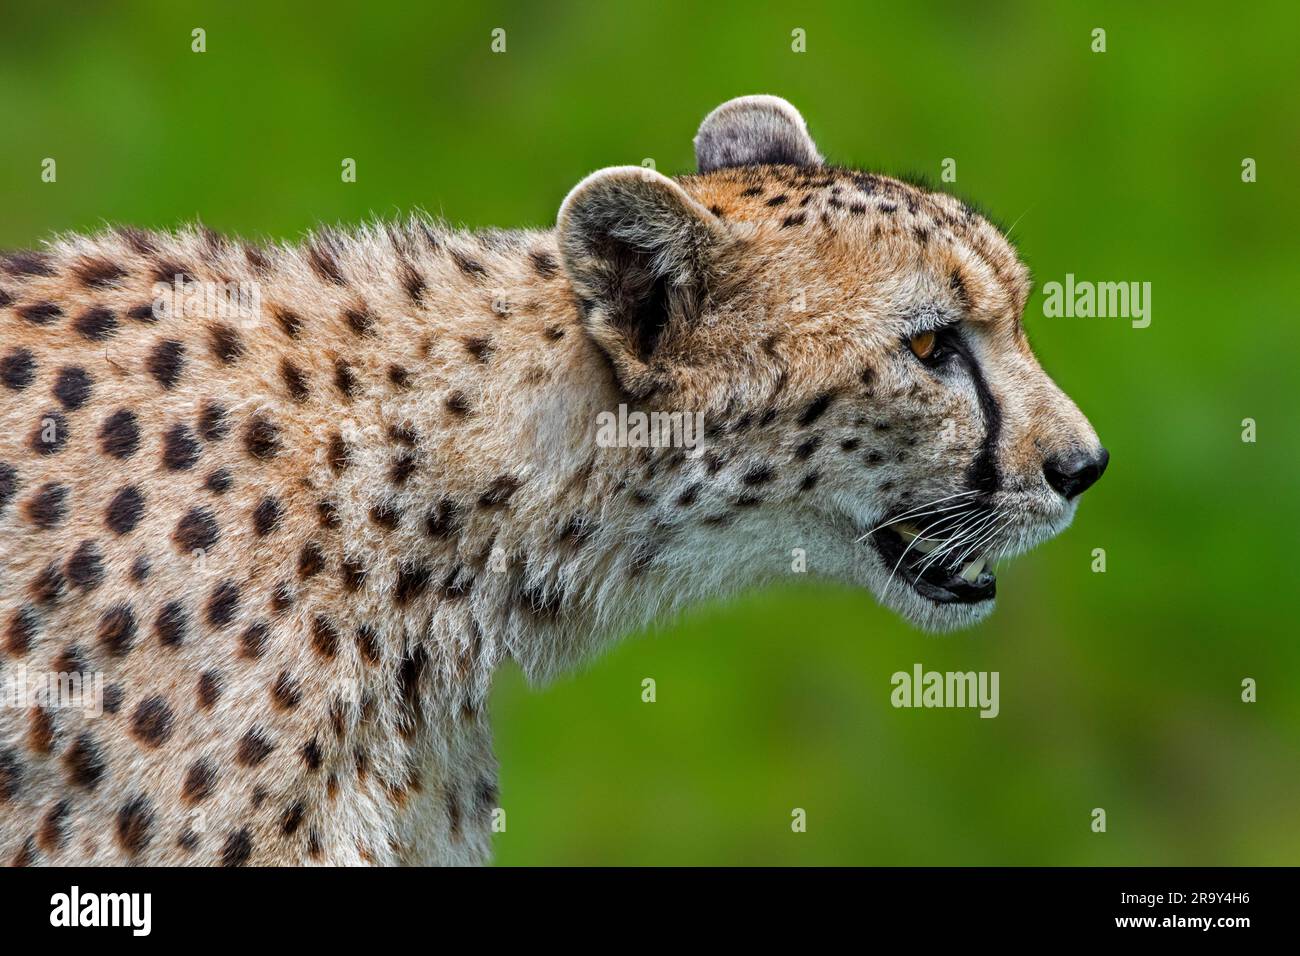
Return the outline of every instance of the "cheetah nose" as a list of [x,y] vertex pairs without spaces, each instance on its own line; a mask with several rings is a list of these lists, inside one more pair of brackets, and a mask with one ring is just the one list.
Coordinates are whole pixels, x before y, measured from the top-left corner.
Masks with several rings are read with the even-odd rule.
[[1044,476],[1048,484],[1068,501],[1076,497],[1096,482],[1103,475],[1109,460],[1109,452],[1104,448],[1100,448],[1096,453],[1077,451],[1048,458],[1043,465]]

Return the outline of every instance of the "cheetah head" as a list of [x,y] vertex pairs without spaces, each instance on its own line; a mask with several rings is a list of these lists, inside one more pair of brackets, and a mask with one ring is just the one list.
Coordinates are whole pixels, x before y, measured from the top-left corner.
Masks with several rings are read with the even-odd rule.
[[712,493],[732,509],[728,542],[698,546],[701,566],[760,565],[764,553],[783,556],[804,548],[809,570],[867,587],[885,605],[925,629],[946,630],[975,623],[992,612],[996,588],[995,565],[1062,531],[1070,523],[1080,494],[1101,476],[1109,459],[1087,419],[1038,365],[1020,323],[1030,289],[1029,274],[1003,233],[959,199],[878,175],[825,164],[795,108],[774,96],[754,96],[728,102],[706,117],[695,140],[698,173],[674,180],[642,167],[614,167],[591,175],[572,190],[559,211],[559,244],[589,335],[607,355],[622,393],[645,409],[703,411],[709,424],[704,442]]

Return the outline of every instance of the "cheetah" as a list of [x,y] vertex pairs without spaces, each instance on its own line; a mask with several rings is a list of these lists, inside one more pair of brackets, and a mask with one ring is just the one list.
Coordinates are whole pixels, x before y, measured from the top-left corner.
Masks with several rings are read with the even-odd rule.
[[[1109,458],[1087,420],[1036,363],[1021,325],[1030,277],[1003,233],[962,200],[899,180],[826,163],[793,106],[774,96],[730,100],[704,119],[695,141],[698,172],[673,179],[641,166],[607,168],[582,179],[562,201],[554,230],[463,232],[421,216],[348,230],[320,228],[296,246],[232,241],[198,225],[168,234],[119,227],[0,259],[0,643],[0,860],[11,864],[300,865],[478,864],[488,860],[499,789],[485,704],[494,669],[510,659],[536,684],[575,667],[620,635],[693,603],[784,576],[799,548],[811,573],[860,586],[920,629],[950,630],[983,620],[995,605],[994,559],[1016,555],[1064,529]],[[698,441],[595,440],[602,413],[698,416]],[[210,290],[252,289],[243,310]]]

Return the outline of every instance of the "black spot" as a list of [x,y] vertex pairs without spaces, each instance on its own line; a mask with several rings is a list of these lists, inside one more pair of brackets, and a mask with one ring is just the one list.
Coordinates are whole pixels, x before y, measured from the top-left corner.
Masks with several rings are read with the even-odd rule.
[[311,577],[320,572],[324,565],[325,559],[320,547],[312,541],[302,547],[299,556],[297,570],[299,578],[304,580]]
[[38,834],[38,845],[47,852],[57,851],[64,843],[66,837],[64,822],[69,814],[71,806],[68,800],[59,800],[52,806],[43,819]]
[[29,445],[32,450],[41,455],[49,455],[57,453],[66,445],[69,434],[69,428],[66,417],[62,413],[50,410],[44,413],[31,435]]
[[299,828],[305,815],[305,807],[302,801],[297,801],[287,808],[281,820],[280,828],[282,833],[287,836],[293,835]]
[[808,491],[815,487],[821,476],[816,472],[811,472],[802,479],[800,486],[800,491]]
[[958,302],[963,307],[967,307],[969,300],[966,284],[959,268],[955,268],[950,272],[949,281],[949,286]]
[[367,571],[360,562],[347,559],[343,559],[340,569],[344,587],[350,593],[356,593],[363,586]]
[[200,453],[200,445],[187,425],[179,423],[174,425],[163,435],[163,464],[170,471],[187,470],[193,466]]
[[201,507],[193,507],[181,518],[173,532],[172,539],[182,553],[191,554],[196,551],[207,551],[219,540],[220,532],[212,510]]
[[17,490],[17,472],[14,467],[4,462],[0,462],[0,514],[15,495]]
[[399,567],[394,596],[396,603],[400,606],[404,606],[425,592],[431,577],[431,569],[427,566],[413,562],[404,562]]
[[111,685],[104,688],[102,699],[103,710],[107,713],[112,714],[116,714],[120,709],[125,696],[123,689],[118,685]]
[[37,628],[37,618],[35,609],[25,605],[13,613],[6,629],[6,648],[12,655],[22,655],[29,649]]
[[134,227],[120,226],[115,228],[115,232],[127,243],[131,250],[140,255],[149,255],[155,252],[155,244],[152,236],[144,230]]
[[859,439],[855,438],[848,438],[840,442],[840,447],[843,451],[848,452],[854,451],[859,447],[860,443]]
[[489,487],[487,491],[482,494],[478,500],[479,507],[492,508],[505,506],[522,483],[518,479],[508,475],[502,475],[495,479]]
[[426,288],[425,281],[416,269],[407,262],[402,262],[399,271],[399,280],[411,303],[420,304]]
[[163,606],[159,611],[154,621],[154,631],[161,645],[167,647],[175,647],[180,645],[184,642],[189,626],[188,618],[183,605],[180,601],[171,601]]
[[51,562],[44,569],[33,581],[29,589],[33,599],[39,604],[45,606],[53,604],[62,596],[66,581],[56,562]]
[[460,507],[450,499],[443,498],[427,516],[425,525],[427,534],[431,537],[438,539],[444,539],[452,536],[458,530],[460,521]]
[[268,495],[262,499],[254,510],[253,521],[254,531],[257,536],[263,537],[275,530],[279,523],[283,513],[283,507],[278,499]]
[[448,410],[453,414],[459,417],[463,417],[469,413],[471,409],[470,402],[463,392],[455,391],[448,395],[445,403]]
[[242,338],[236,330],[227,324],[217,324],[209,327],[209,347],[214,357],[223,365],[230,366],[237,362],[245,352],[245,347]]
[[244,437],[245,446],[251,455],[257,459],[265,461],[276,457],[281,449],[279,438],[279,429],[274,423],[260,415],[254,415],[245,428]]
[[402,425],[394,425],[389,428],[388,434],[390,439],[401,444],[409,446],[414,446],[418,440],[418,435],[413,429],[408,426]]
[[124,804],[118,812],[116,830],[119,845],[130,855],[136,855],[145,850],[151,841],[154,815],[151,802],[144,795],[137,795]]
[[281,582],[276,588],[272,597],[271,606],[274,613],[279,617],[294,604],[295,596],[293,590],[288,582]]
[[136,321],[148,323],[153,323],[157,321],[157,317],[154,311],[154,307],[152,303],[149,304],[142,304],[130,307],[127,312],[128,317]]
[[297,339],[301,331],[302,319],[294,312],[283,308],[276,308],[272,310],[274,317],[282,330],[290,339]]
[[215,627],[220,628],[227,626],[234,617],[238,610],[241,596],[239,586],[233,581],[228,579],[221,582],[214,590],[208,600],[206,610],[206,616],[209,623]]
[[56,483],[46,483],[40,487],[24,506],[24,510],[29,520],[39,528],[48,530],[61,522],[67,514],[66,500],[68,492],[67,487]]
[[208,442],[217,442],[224,438],[228,432],[229,426],[226,420],[226,409],[220,404],[213,402],[207,402],[201,411],[199,422],[199,431],[202,438]]
[[227,867],[235,867],[244,865],[251,858],[252,848],[251,830],[247,827],[243,827],[229,835],[223,846],[221,856],[221,865]]
[[87,790],[93,790],[104,774],[106,768],[103,753],[92,734],[84,732],[76,739],[63,758],[71,784]]
[[356,640],[358,648],[365,660],[372,665],[379,663],[381,655],[377,636],[373,628],[368,625],[361,625],[356,632]]
[[393,364],[388,367],[387,372],[388,381],[396,387],[402,389],[408,388],[410,384],[410,375],[409,370],[399,365]]
[[345,397],[351,398],[355,395],[357,388],[357,380],[354,372],[350,365],[342,360],[338,360],[335,364],[335,370],[334,381],[336,386]]
[[586,515],[576,514],[569,518],[559,532],[558,541],[566,542],[576,546],[581,546],[592,537],[596,529],[596,523]]
[[550,253],[543,251],[533,251],[529,255],[533,268],[541,278],[550,278],[556,274],[558,266],[555,258]]
[[811,402],[798,419],[799,426],[806,427],[820,418],[831,404],[834,396],[829,393],[822,393]]
[[20,307],[17,311],[20,316],[32,323],[38,325],[45,325],[62,316],[62,308],[50,302],[39,302]]
[[349,308],[344,311],[344,317],[349,327],[355,334],[362,336],[371,334],[375,320],[368,310],[364,308]]
[[204,483],[204,487],[214,494],[222,494],[229,489],[232,483],[232,477],[228,469],[223,468],[219,468],[208,475]]
[[751,186],[742,191],[740,195],[743,197],[751,197],[761,195],[763,191],[763,187],[759,186]]
[[322,527],[330,529],[338,529],[341,525],[341,519],[334,504],[326,499],[317,503],[318,518]]
[[223,689],[223,679],[217,671],[209,670],[201,674],[197,686],[197,698],[201,709],[210,709],[220,697]]
[[126,271],[116,264],[104,259],[88,259],[80,262],[74,267],[74,272],[83,284],[92,288],[101,288],[114,284],[126,275]]
[[806,218],[806,213],[800,212],[795,214],[789,215],[783,219],[781,224],[782,228],[786,228],[803,224]]
[[452,250],[451,255],[458,269],[466,275],[476,278],[480,278],[486,275],[486,270],[480,262],[458,250]]
[[400,522],[401,514],[393,501],[384,501],[372,506],[369,512],[370,519],[382,528],[389,531],[396,529]]
[[333,248],[333,241],[327,236],[315,240],[308,246],[308,261],[311,268],[316,275],[323,280],[336,285],[345,285],[346,281],[342,273]]
[[152,350],[146,360],[146,367],[155,380],[166,389],[173,387],[180,376],[184,365],[184,347],[181,342],[174,340],[165,340],[158,343]]
[[100,620],[97,633],[97,639],[106,649],[111,656],[116,657],[124,656],[134,644],[137,630],[135,616],[131,606],[124,604],[118,604],[105,611]]
[[292,678],[288,671],[281,671],[278,676],[272,688],[272,698],[276,705],[285,711],[295,708],[300,702],[302,697],[302,691],[297,681]]
[[239,641],[239,655],[244,658],[252,660],[260,659],[265,649],[269,633],[269,628],[266,622],[259,620],[248,626],[240,636]]
[[419,688],[423,676],[428,667],[429,661],[428,654],[421,645],[414,645],[398,664],[397,682],[402,701],[404,712],[399,719],[404,726],[407,735],[422,718],[422,699]]
[[143,512],[144,495],[136,486],[125,486],[115,495],[106,509],[105,520],[107,527],[114,533],[120,535],[125,534],[134,529]]
[[305,743],[300,752],[305,764],[309,770],[318,770],[322,762],[322,756],[319,744],[315,738]]
[[38,251],[20,251],[8,254],[4,258],[4,265],[5,271],[14,276],[50,276],[54,274],[49,255]]
[[494,350],[490,339],[485,337],[472,337],[464,340],[463,344],[467,352],[482,364],[488,362]]
[[742,483],[747,486],[760,486],[771,482],[775,478],[775,474],[770,466],[763,465],[752,468],[742,476]]
[[89,374],[81,367],[72,366],[59,369],[53,389],[53,393],[66,410],[76,410],[83,406],[88,399],[91,392],[93,382]]
[[413,453],[407,452],[398,456],[391,465],[389,471],[389,478],[392,483],[399,485],[404,484],[414,472],[416,465],[416,457]]
[[312,632],[312,643],[317,652],[328,659],[335,656],[338,644],[338,634],[333,624],[324,616],[318,615],[313,619]]
[[82,542],[65,565],[65,573],[68,581],[73,587],[88,591],[98,587],[103,577],[102,556],[96,543],[90,539]]
[[783,204],[788,201],[788,197],[784,194],[779,194],[768,199],[765,204],[770,207],[775,207]]
[[94,307],[83,312],[75,321],[73,326],[77,333],[87,340],[96,342],[105,340],[112,336],[117,330],[118,324],[116,317],[111,310],[101,307]]
[[291,399],[298,403],[305,402],[309,396],[309,390],[305,375],[300,368],[287,359],[283,359],[280,366],[280,374]]
[[155,748],[162,745],[172,736],[174,715],[165,698],[160,695],[154,695],[140,702],[136,709],[132,718],[131,731],[139,741],[149,747]]
[[28,387],[34,379],[36,368],[35,357],[29,348],[19,348],[7,354],[0,361],[0,380],[7,388],[17,391]]
[[821,441],[820,436],[814,435],[803,441],[795,450],[796,457],[802,460],[807,460],[820,447]]
[[200,802],[210,796],[215,790],[215,785],[218,773],[215,765],[209,758],[201,758],[189,766],[183,782],[181,796],[186,803],[195,803]]
[[235,758],[240,765],[247,766],[255,766],[261,763],[274,749],[274,745],[260,728],[254,727],[248,731],[239,744]]
[[701,485],[698,482],[689,486],[680,493],[676,500],[677,505],[684,507],[688,507],[696,502]]
[[149,558],[143,555],[137,557],[133,562],[129,574],[130,579],[135,583],[140,583],[147,579],[150,573],[151,567]]

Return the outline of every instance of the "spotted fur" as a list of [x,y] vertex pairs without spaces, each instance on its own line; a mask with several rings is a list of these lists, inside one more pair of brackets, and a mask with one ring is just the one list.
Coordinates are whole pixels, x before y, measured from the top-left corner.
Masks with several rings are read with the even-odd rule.
[[[346,233],[321,231],[297,246],[252,247],[194,228],[168,235],[128,229],[68,238],[0,260],[0,674],[78,672],[102,676],[101,717],[57,707],[0,707],[0,861],[245,865],[467,863],[486,860],[498,790],[485,705],[493,669],[510,657],[538,682],[574,666],[620,633],[693,602],[784,574],[794,547],[807,550],[810,571],[863,585],[921,626],[951,627],[980,618],[989,607],[940,608],[887,588],[887,567],[856,538],[875,521],[978,477],[1019,510],[1004,543],[1017,551],[1064,527],[1071,508],[1043,485],[1041,460],[1050,448],[1096,444],[1086,421],[1035,364],[1019,323],[1029,290],[1027,271],[999,231],[963,202],[882,176],[824,164],[793,107],[772,98],[746,98],[711,115],[697,140],[700,173],[671,180],[642,168],[607,169],[581,182],[562,204],[556,230],[462,234],[421,217]],[[700,450],[597,447],[597,415],[618,408],[702,412],[708,437]],[[257,282],[261,310],[250,319],[158,312],[155,285]],[[937,318],[960,319],[980,379],[931,375],[905,348],[910,329]]]

